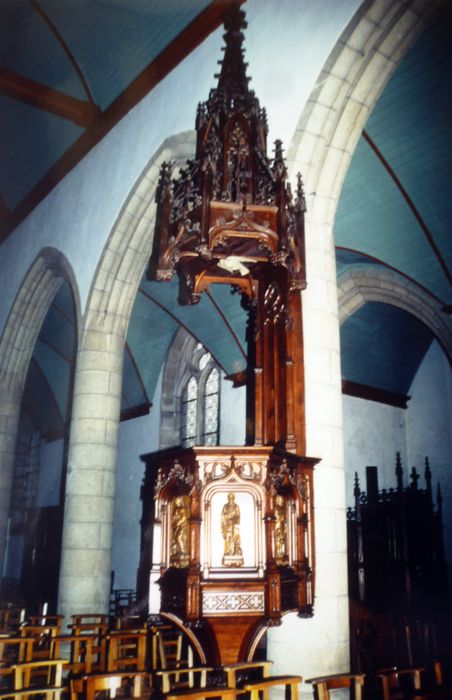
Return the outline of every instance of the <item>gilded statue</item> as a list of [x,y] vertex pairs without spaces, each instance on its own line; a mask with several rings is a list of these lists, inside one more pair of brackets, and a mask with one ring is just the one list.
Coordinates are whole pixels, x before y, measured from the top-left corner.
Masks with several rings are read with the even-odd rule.
[[224,566],[243,566],[243,555],[241,546],[239,526],[240,524],[240,510],[233,493],[228,493],[227,502],[223,507],[221,515],[221,529],[224,542],[224,555],[222,561]]
[[277,494],[275,500],[274,513],[276,518],[274,535],[275,537],[275,560],[278,565],[284,565],[288,563],[287,542],[286,515],[286,503],[283,495]]
[[170,562],[172,566],[179,567],[187,566],[189,561],[189,519],[186,502],[183,496],[176,496],[172,502],[171,533],[171,553]]

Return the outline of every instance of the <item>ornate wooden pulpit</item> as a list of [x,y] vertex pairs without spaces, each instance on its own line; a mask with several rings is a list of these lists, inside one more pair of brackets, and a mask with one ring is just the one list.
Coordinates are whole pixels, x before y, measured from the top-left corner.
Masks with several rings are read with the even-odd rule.
[[251,659],[261,634],[271,625],[279,624],[283,612],[296,610],[302,616],[312,616],[314,589],[313,499],[312,471],[317,460],[303,456],[305,449],[304,390],[301,291],[305,286],[304,221],[305,204],[300,175],[294,197],[291,192],[280,141],[276,141],[273,160],[268,159],[266,114],[248,85],[242,48],[244,16],[237,3],[225,19],[225,49],[217,86],[199,107],[196,120],[197,142],[195,158],[174,178],[171,164],[163,164],[158,192],[156,245],[148,273],[154,280],[169,280],[179,275],[179,303],[195,304],[210,285],[225,284],[236,288],[248,310],[248,364],[244,379],[247,389],[247,446],[201,446],[171,449],[145,455],[146,473],[143,488],[142,550],[140,568],[141,593],[150,586],[150,612],[159,612],[192,631],[209,663],[226,663]]

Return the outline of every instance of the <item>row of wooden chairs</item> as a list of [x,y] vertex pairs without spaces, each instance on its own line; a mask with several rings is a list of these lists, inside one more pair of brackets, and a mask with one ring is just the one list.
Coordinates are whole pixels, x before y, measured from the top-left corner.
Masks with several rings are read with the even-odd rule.
[[[385,700],[445,700],[452,697],[452,688],[444,684],[442,664],[437,660],[431,670],[424,667],[413,667],[401,669],[395,667],[378,670],[376,674],[376,679],[379,684],[379,690],[374,688],[370,695]],[[365,674],[338,674],[322,677],[308,679],[307,682],[312,683],[316,700],[330,700],[330,691],[345,688],[350,689],[351,700],[361,700],[366,677]]]

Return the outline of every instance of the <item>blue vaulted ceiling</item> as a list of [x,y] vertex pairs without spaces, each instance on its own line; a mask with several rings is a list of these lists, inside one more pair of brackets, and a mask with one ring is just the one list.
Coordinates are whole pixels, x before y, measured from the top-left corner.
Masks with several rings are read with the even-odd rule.
[[[8,71],[82,101],[103,113],[130,84],[209,4],[208,0],[79,0],[3,0],[0,4],[0,72]],[[84,132],[85,128],[67,119],[8,96],[7,91],[0,89],[0,119],[2,146],[2,163],[0,169],[0,195],[6,208],[13,212],[50,169]]]
[[[450,229],[452,214],[452,133],[452,7],[445,1],[428,28],[399,65],[368,121],[349,168],[336,216],[337,271],[339,278],[350,267],[386,266],[421,286],[444,306],[451,306],[452,239]],[[6,69],[106,110],[144,68],[210,3],[204,0],[104,0],[4,0],[0,5],[0,70]],[[177,306],[175,284],[153,283],[143,280],[135,303],[125,350],[122,408],[131,410],[152,400],[162,362],[178,328],[183,325],[209,349],[226,373],[234,373],[245,365],[244,312],[225,287],[218,287],[195,308]],[[383,304],[367,304],[343,325],[341,334],[343,378],[401,394],[406,392],[432,337],[414,318]],[[0,176],[0,206],[14,211],[49,169],[87,128],[3,94],[0,98],[1,151]],[[58,310],[62,298],[57,297],[41,332],[28,379],[37,421],[44,422],[44,406],[48,406],[46,432],[64,423],[69,350],[73,345],[73,332]],[[386,371],[390,363],[397,367],[397,373]],[[369,342],[373,352],[364,352]],[[212,75],[217,67],[213,56]]]
[[[351,162],[341,195],[335,223],[335,237],[337,248],[337,271],[339,278],[351,266],[387,266],[421,286],[445,307],[451,304],[452,237],[451,233],[452,215],[452,56],[450,38],[452,34],[452,7],[445,2],[432,24],[417,41],[393,75],[368,120]],[[432,339],[431,334],[412,316],[382,304],[367,304],[341,327],[342,374],[344,379],[402,394],[408,394],[411,381]]]

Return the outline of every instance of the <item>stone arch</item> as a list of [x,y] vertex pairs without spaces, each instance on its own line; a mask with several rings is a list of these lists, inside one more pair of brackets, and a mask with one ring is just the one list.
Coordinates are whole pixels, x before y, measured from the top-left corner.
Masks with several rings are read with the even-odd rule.
[[350,269],[343,273],[338,280],[339,319],[341,324],[367,302],[374,301],[393,305],[406,311],[420,320],[429,328],[440,343],[450,359],[452,359],[452,330],[447,318],[438,303],[426,292],[409,280],[394,274],[389,270],[375,266],[370,266],[365,268]]
[[408,0],[398,3],[387,0],[365,0],[337,42],[317,80],[301,116],[288,151],[288,159],[291,171],[301,170],[306,184],[306,191],[315,195],[314,204],[309,208],[318,209],[317,200],[326,198],[330,204],[325,211],[329,223],[333,221],[336,207],[349,163],[368,117],[392,74],[407,51],[427,25],[428,21],[440,4],[440,0]]
[[22,394],[34,347],[43,322],[54,297],[64,278],[68,282],[72,290],[78,319],[80,315],[80,303],[74,274],[70,265],[62,253],[54,248],[45,248],[39,254],[30,267],[15,298],[4,327],[0,342],[0,528],[0,562],[3,562],[6,542],[6,531],[9,509]]
[[194,154],[195,144],[193,131],[166,139],[142,172],[116,219],[99,261],[87,302],[76,368],[66,488],[65,511],[59,593],[59,612],[69,615],[76,611],[89,613],[109,610],[111,552],[115,488],[118,431],[120,408],[124,344],[136,294],[151,253],[154,234],[155,194],[162,162],[171,161],[180,164]]
[[5,386],[15,383],[20,391],[24,384],[29,364],[38,334],[50,305],[63,279],[67,281],[72,289],[78,322],[80,318],[80,302],[74,273],[68,261],[61,252],[53,248],[43,248],[31,265],[13,302],[0,339],[0,381],[5,382]]
[[98,264],[88,299],[85,316],[85,330],[96,327],[107,332],[119,332],[125,336],[137,290],[150,256],[154,235],[155,195],[161,164],[165,161],[170,161],[180,165],[188,158],[193,156],[195,148],[195,134],[191,131],[167,138],[144,169],[123,206],[111,231]]
[[[296,650],[291,650],[292,658],[303,659],[306,675],[319,675],[319,666],[313,648],[322,657],[321,672],[328,675],[348,666],[349,652],[346,523],[345,477],[337,283],[333,224],[339,198],[349,164],[365,123],[378,98],[404,54],[423,30],[440,1],[414,0],[394,3],[389,0],[365,0],[342,34],[319,76],[302,113],[287,153],[289,174],[302,173],[307,197],[306,230],[306,262],[308,285],[302,293],[305,370],[305,398],[307,453],[321,459],[314,476],[316,523],[316,616],[311,620],[303,621],[303,633],[299,630],[300,621],[293,615],[285,616],[282,626],[268,631],[268,653],[270,658],[278,658],[285,654],[287,638],[297,639]],[[279,672],[290,672],[288,661],[280,664]],[[326,648],[322,630],[328,628],[328,654]]]

